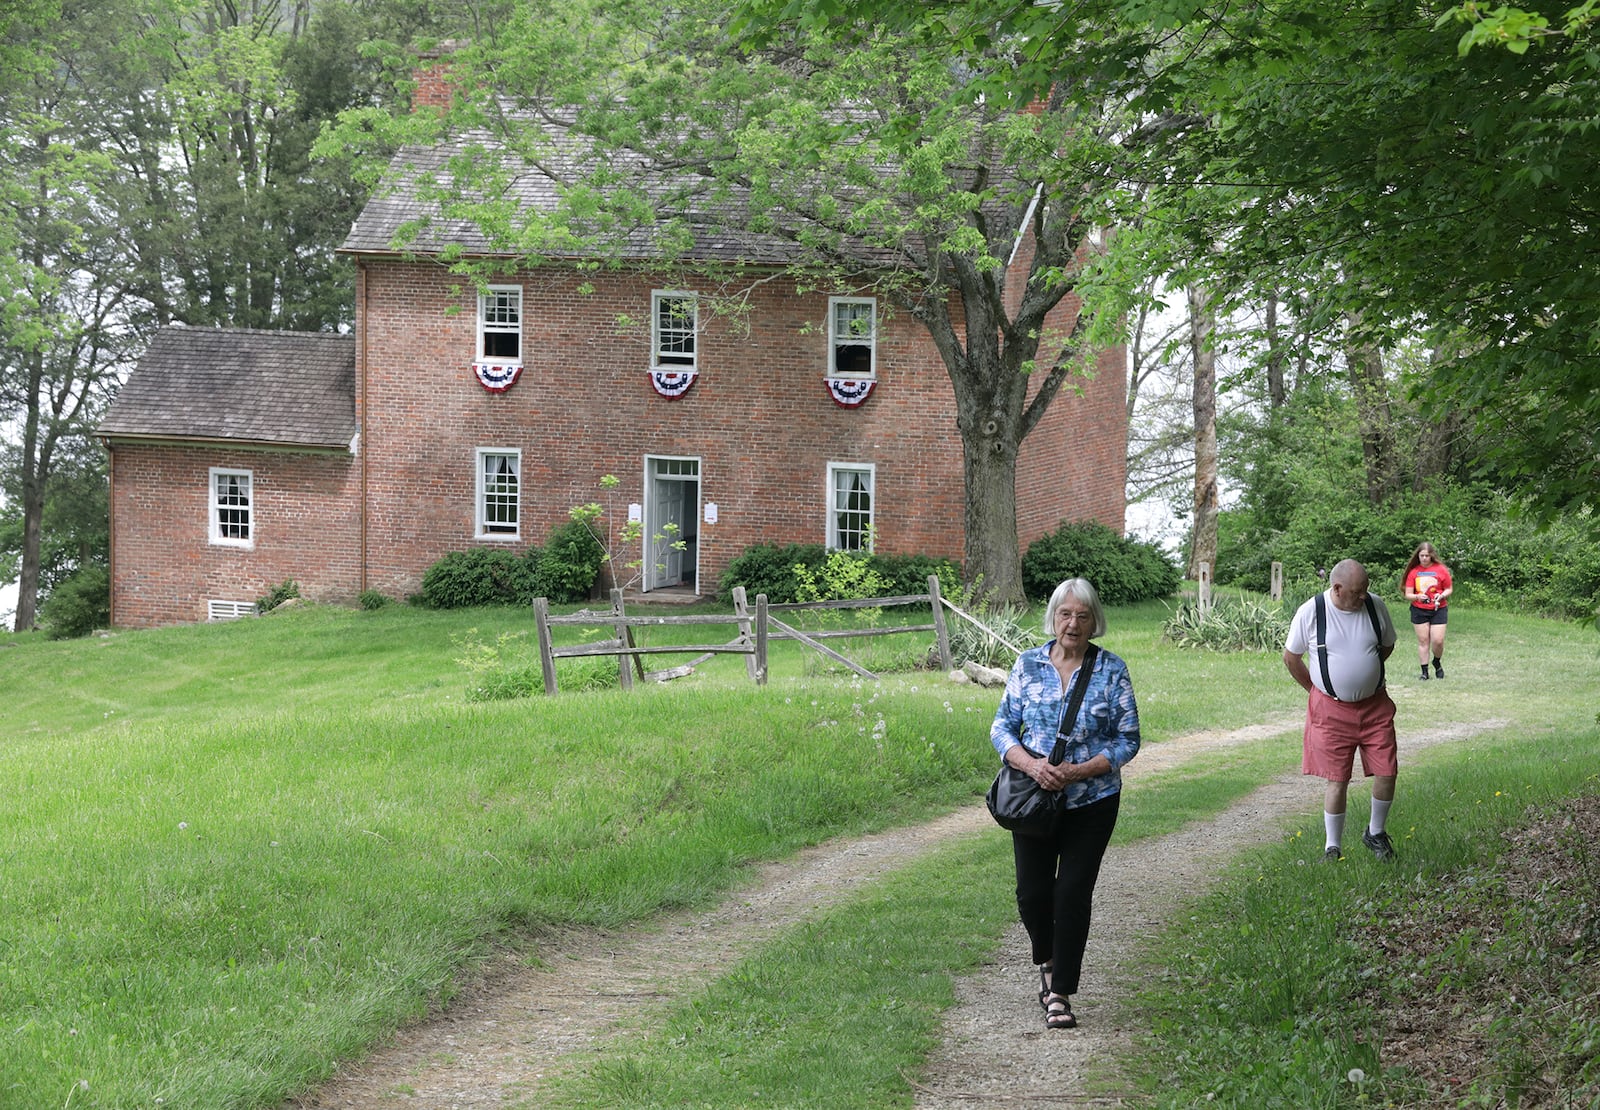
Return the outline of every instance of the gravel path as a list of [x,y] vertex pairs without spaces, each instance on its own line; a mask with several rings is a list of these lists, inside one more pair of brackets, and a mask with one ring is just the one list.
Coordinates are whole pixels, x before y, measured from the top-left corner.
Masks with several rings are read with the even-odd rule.
[[[350,1066],[322,1088],[287,1104],[286,1110],[472,1110],[520,1102],[536,1106],[542,1078],[571,1062],[563,1057],[600,1053],[611,1036],[637,1022],[641,998],[666,1003],[697,990],[821,907],[847,899],[861,887],[958,837],[1000,834],[980,804],[914,828],[826,843],[766,869],[756,881],[712,910],[666,918],[650,930],[575,933],[542,946],[543,966],[527,967],[508,956],[495,962],[441,1014],[402,1031],[365,1061]],[[943,1042],[918,1082],[918,1108],[1021,1105],[1026,1102],[1084,1106],[1119,1105],[1116,1067],[1131,1042],[1130,1016],[1116,1005],[1137,970],[1123,963],[1138,940],[1164,929],[1180,900],[1200,893],[1235,853],[1281,838],[1289,821],[1316,812],[1321,790],[1297,774],[1288,774],[1252,793],[1216,818],[1163,838],[1112,847],[1102,871],[1082,990],[1073,1000],[1080,1029],[1046,1032],[1036,1001],[1037,980],[1020,925],[1010,930],[994,962],[958,982],[958,1003],[946,1016]],[[1183,763],[1300,727],[1295,717],[1231,732],[1196,734],[1146,748],[1124,773],[1128,785]],[[1501,720],[1402,734],[1402,754],[1505,726]]]

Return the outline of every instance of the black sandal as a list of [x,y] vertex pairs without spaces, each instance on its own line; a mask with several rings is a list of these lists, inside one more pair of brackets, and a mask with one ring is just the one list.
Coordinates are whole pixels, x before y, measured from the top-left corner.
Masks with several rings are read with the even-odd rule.
[[1042,1009],[1047,1009],[1048,998],[1052,994],[1050,977],[1054,969],[1047,965],[1039,965],[1040,989],[1038,995],[1038,999]]
[[1045,1026],[1050,1029],[1071,1029],[1076,1027],[1076,1020],[1067,997],[1053,993],[1049,996],[1046,1006]]

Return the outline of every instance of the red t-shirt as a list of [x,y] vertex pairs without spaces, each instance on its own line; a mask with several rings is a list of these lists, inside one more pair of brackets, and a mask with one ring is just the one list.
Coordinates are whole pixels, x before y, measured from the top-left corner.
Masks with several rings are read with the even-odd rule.
[[1424,594],[1426,599],[1422,602],[1412,601],[1412,605],[1425,610],[1434,610],[1448,605],[1448,598],[1442,599],[1438,597],[1440,592],[1453,586],[1449,569],[1442,563],[1437,560],[1426,566],[1416,566],[1407,573],[1404,585],[1405,592]]

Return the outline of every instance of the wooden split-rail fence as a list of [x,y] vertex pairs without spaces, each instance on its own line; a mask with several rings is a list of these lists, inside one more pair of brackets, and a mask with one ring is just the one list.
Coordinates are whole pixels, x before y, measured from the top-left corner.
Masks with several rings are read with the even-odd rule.
[[[929,576],[927,594],[801,603],[769,604],[765,594],[757,594],[752,607],[742,586],[732,590],[734,608],[732,614],[640,615],[626,613],[621,589],[612,589],[610,610],[587,610],[565,615],[550,615],[547,598],[535,599],[534,607],[541,667],[546,694],[557,693],[555,659],[588,656],[617,656],[621,688],[632,689],[634,679],[664,681],[691,673],[695,667],[720,654],[744,655],[747,673],[756,684],[765,684],[768,672],[768,644],[775,639],[793,640],[871,681],[878,676],[824,644],[824,639],[934,632],[941,668],[947,671],[953,667],[946,611],[982,627],[978,620],[941,596],[938,576]],[[928,623],[869,628],[801,631],[773,614],[780,612],[856,608],[885,608],[920,604],[930,606],[932,620]],[[632,630],[643,626],[735,626],[736,633],[732,640],[700,644],[639,645]],[[551,636],[551,627],[610,625],[614,635],[608,640],[556,647]],[[654,654],[693,654],[698,656],[687,664],[649,673],[644,669],[643,656]]]

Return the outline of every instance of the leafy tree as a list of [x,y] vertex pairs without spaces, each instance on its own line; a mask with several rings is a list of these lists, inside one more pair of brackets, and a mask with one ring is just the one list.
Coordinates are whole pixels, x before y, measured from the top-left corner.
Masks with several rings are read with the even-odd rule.
[[[1084,26],[1074,20],[1085,8],[994,0],[852,0],[853,17],[879,20],[924,45],[947,40],[952,59],[976,38],[1005,42],[1022,61],[1010,72],[981,73],[985,94],[1026,98],[1076,70],[1080,50],[1111,39],[1119,18],[1166,38],[1128,82],[1129,99],[1140,111],[1192,124],[1153,130],[1143,179],[1156,182],[1155,203],[1177,216],[1193,243],[1191,258],[1209,260],[1215,288],[1322,289],[1335,312],[1361,321],[1353,344],[1387,346],[1423,332],[1450,357],[1437,360],[1422,387],[1436,420],[1459,414],[1474,425],[1502,480],[1517,485],[1546,516],[1600,501],[1600,265],[1591,246],[1600,196],[1600,129],[1594,126],[1594,89],[1600,77],[1600,23],[1594,3],[1493,8],[1473,3],[1444,11],[1410,0],[1366,0],[1342,6],[1295,0],[1269,8],[1175,0],[1124,0]],[[806,8],[816,22],[838,17],[842,4],[746,0],[755,20]],[[1219,209],[1207,190],[1218,183],[1236,191],[1236,203]],[[1341,278],[1331,290],[1322,273]]]
[[[982,76],[1011,72],[1018,62],[1004,44],[977,39],[938,48],[853,21],[777,20],[744,37],[730,29],[733,10],[715,0],[695,4],[519,8],[486,39],[452,56],[455,127],[462,153],[424,191],[446,219],[472,219],[496,252],[528,262],[577,254],[612,262],[645,239],[664,267],[688,268],[695,235],[716,235],[765,245],[770,267],[716,270],[730,304],[777,268],[812,288],[873,294],[927,330],[951,378],[964,454],[966,574],[1001,601],[1022,598],[1014,481],[1019,447],[1088,356],[1092,311],[1080,312],[1069,331],[1054,326],[1055,312],[1079,287],[1083,264],[1119,201],[1121,149],[1133,134],[1120,83],[1126,70],[1089,51],[1035,104],[970,96]],[[556,213],[521,205],[509,182],[529,162],[556,179],[565,201]],[[1006,267],[1019,241],[1032,242],[1032,256],[1018,273]],[[350,119],[348,138],[371,126],[371,115]]]

